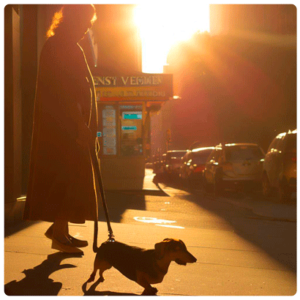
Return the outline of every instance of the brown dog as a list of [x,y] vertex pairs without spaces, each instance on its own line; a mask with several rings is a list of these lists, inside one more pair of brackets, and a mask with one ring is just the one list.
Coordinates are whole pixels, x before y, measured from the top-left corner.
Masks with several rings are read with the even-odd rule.
[[97,270],[99,270],[100,277],[100,281],[104,282],[103,272],[113,266],[128,278],[136,282],[145,289],[142,295],[154,295],[157,293],[157,289],[152,287],[151,284],[161,283],[168,270],[171,261],[175,261],[177,264],[184,265],[198,261],[192,254],[188,252],[186,246],[181,240],[171,239],[164,239],[162,242],[155,244],[155,249],[144,249],[127,245],[119,242],[104,242],[97,251],[96,257],[94,263],[94,270],[89,278],[88,282],[94,281]]

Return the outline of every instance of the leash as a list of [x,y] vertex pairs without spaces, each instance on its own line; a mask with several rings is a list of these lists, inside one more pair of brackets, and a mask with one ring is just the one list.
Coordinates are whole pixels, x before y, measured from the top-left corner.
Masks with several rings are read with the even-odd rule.
[[[101,195],[103,208],[104,208],[105,216],[106,218],[109,235],[108,241],[110,242],[114,242],[115,240],[112,228],[111,227],[110,220],[108,212],[104,190],[102,178],[99,165],[98,160],[96,156],[95,148],[93,149],[92,145],[89,150],[90,150],[90,154],[92,158],[92,162],[94,167],[95,174],[98,180],[99,187]],[[98,221],[96,218],[94,226],[94,243],[93,248],[94,252],[97,252],[97,246],[98,226]]]
[[[100,171],[100,167],[96,154],[95,148],[95,144],[89,143],[89,150],[95,172],[96,178],[97,176],[100,191],[107,224],[109,235],[108,241],[110,242],[114,242],[115,241],[113,231],[111,227],[108,212],[102,179],[101,173]],[[96,102],[95,87],[93,77],[86,61],[87,67],[87,73],[86,75],[89,82],[91,86],[92,94],[92,106],[90,110],[90,114],[89,118],[88,127],[91,128],[91,123],[93,118],[92,115],[93,108],[96,112],[97,107],[96,106]],[[97,253],[97,248],[98,226],[98,220],[96,216],[94,223],[94,236],[93,251]],[[96,115],[95,116],[97,119]]]

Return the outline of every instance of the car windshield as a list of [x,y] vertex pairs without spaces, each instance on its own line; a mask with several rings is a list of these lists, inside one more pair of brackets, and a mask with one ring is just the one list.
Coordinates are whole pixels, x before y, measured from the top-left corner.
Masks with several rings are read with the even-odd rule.
[[230,162],[235,162],[249,160],[256,160],[261,159],[265,156],[264,155],[260,148],[255,146],[233,146],[226,148],[225,152],[226,160]]
[[193,163],[200,164],[205,164],[208,157],[212,151],[213,150],[202,150],[204,151],[195,152],[193,155]]
[[174,152],[168,153],[168,158],[175,159],[179,159],[183,157],[186,153],[185,151],[183,152]]
[[286,151],[289,152],[296,152],[296,134],[289,134],[288,137],[286,147]]

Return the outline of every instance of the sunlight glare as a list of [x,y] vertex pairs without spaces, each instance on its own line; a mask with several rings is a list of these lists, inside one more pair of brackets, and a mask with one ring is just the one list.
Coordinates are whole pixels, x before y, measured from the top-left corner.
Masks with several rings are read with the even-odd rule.
[[177,2],[162,2],[156,3],[142,3],[137,5],[134,13],[135,22],[139,28],[142,45],[142,71],[148,73],[163,73],[163,67],[166,63],[167,56],[169,51],[174,44],[180,41],[184,41],[190,39],[194,33],[199,32],[209,31],[209,5],[207,4]]

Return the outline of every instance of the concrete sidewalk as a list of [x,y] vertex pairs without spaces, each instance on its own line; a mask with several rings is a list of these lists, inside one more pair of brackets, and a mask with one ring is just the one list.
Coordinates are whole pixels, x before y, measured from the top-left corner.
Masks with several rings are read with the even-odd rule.
[[[158,290],[158,295],[171,296],[185,295],[189,296],[212,295],[294,295],[296,291],[296,278],[295,273],[269,255],[256,245],[238,235],[232,230],[208,230],[204,228],[187,227],[183,229],[168,228],[140,222],[130,223],[111,223],[117,240],[135,246],[146,248],[154,248],[155,243],[159,242],[168,237],[182,239],[191,253],[198,259],[196,263],[181,266],[172,261],[168,273],[161,284],[154,285]],[[140,295],[144,289],[112,268],[104,273],[105,282],[101,283],[97,281],[90,283],[86,282],[92,272],[95,255],[92,250],[93,232],[93,222],[87,222],[83,224],[70,224],[70,233],[77,238],[88,240],[89,246],[83,249],[85,255],[81,257],[61,253],[51,249],[51,241],[45,237],[44,233],[50,224],[46,222],[23,222],[6,230],[5,245],[4,277],[5,291],[10,295],[60,295],[71,296],[94,295],[106,295],[121,296]],[[99,232],[98,245],[108,238],[106,222],[99,222]],[[260,203],[256,210],[271,213],[276,216],[282,206],[269,207]],[[144,188],[156,193],[159,189],[151,184],[153,180],[149,171],[146,177]],[[255,210],[251,200],[238,203],[242,205],[246,205]],[[155,194],[155,202],[160,196]]]
[[[117,240],[135,246],[146,248],[154,248],[154,244],[169,236],[181,239],[185,242],[189,251],[198,259],[196,263],[181,266],[172,261],[168,273],[161,284],[154,285],[158,290],[158,295],[172,296],[185,295],[195,296],[204,295],[294,295],[296,291],[296,278],[295,274],[255,245],[239,236],[233,231],[210,230],[195,228],[186,228],[182,230],[155,226],[155,224],[146,224],[138,222],[133,224],[111,223]],[[141,295],[143,288],[125,277],[113,268],[104,273],[105,282],[99,284],[99,280],[90,284],[86,282],[93,269],[94,254],[91,246],[93,238],[93,222],[87,222],[83,225],[70,225],[70,233],[77,238],[87,238],[90,245],[84,249],[84,256],[78,257],[61,253],[51,249],[51,241],[43,236],[50,223],[42,222],[36,222],[27,227],[22,228],[21,224],[19,230],[5,238],[5,289],[8,295],[64,295],[68,296],[93,295]],[[106,223],[99,222],[99,244],[107,239],[107,230]]]
[[218,200],[223,201],[242,207],[252,210],[254,214],[259,216],[268,218],[276,220],[296,222],[297,216],[297,210],[296,201],[287,203],[278,203],[261,199],[261,197],[248,197],[240,199],[231,199],[223,197],[219,197]]

